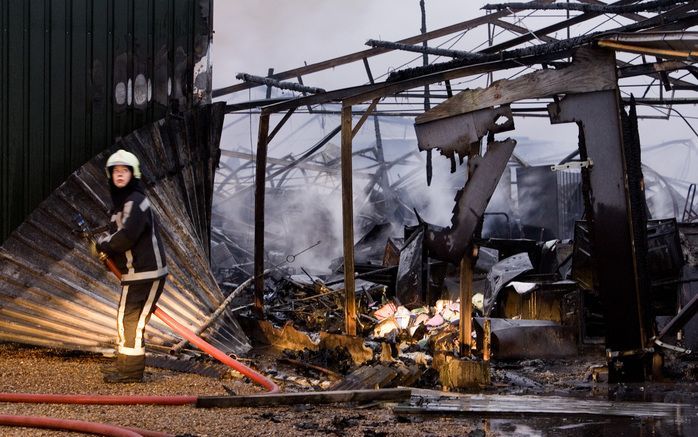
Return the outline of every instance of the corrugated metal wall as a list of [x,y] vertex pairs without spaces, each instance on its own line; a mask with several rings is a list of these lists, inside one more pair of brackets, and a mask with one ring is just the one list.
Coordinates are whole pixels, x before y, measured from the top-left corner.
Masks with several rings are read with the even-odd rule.
[[72,172],[95,155],[137,128],[163,117],[169,107],[176,106],[180,111],[210,100],[211,89],[209,51],[212,29],[213,0],[0,0],[0,243],[55,188]]

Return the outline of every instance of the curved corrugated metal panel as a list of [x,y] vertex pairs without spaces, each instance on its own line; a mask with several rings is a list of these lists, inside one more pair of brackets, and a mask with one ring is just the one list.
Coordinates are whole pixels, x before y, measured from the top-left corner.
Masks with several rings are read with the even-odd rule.
[[[107,151],[100,154],[76,171],[31,213],[27,220],[11,234],[0,249],[0,340],[54,347],[99,351],[112,351],[116,335],[115,319],[120,290],[118,282],[89,251],[86,241],[76,234],[75,214],[79,212],[92,227],[108,223],[109,194],[104,169],[107,156],[120,147],[139,156],[148,197],[161,223],[161,233],[167,251],[170,274],[158,305],[181,322],[194,328],[201,325],[224,299],[209,267],[208,254],[212,183],[220,153],[218,147],[224,114],[224,104],[214,104],[163,120],[133,132]],[[208,332],[210,342],[227,352],[244,353],[249,349],[248,341],[232,314],[228,312]],[[150,344],[169,346],[181,340],[154,316],[145,333]]]

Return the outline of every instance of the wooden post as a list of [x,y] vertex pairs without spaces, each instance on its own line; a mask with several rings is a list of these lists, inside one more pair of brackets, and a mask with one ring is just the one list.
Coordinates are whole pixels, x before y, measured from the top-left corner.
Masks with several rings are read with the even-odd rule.
[[460,354],[462,357],[471,355],[471,338],[472,310],[472,291],[473,271],[472,258],[469,252],[462,259],[460,263],[460,313],[459,332]]
[[[471,355],[471,344],[472,338],[471,334],[472,328],[472,298],[473,270],[476,257],[477,256],[474,248],[470,247],[466,252],[460,262],[460,310],[459,333],[460,353],[461,357]],[[470,182],[474,171],[474,167],[471,160],[480,153],[480,146],[478,145],[476,150],[471,149],[468,155],[468,171],[466,184]]]
[[259,123],[258,140],[256,157],[255,206],[255,220],[254,239],[255,243],[254,252],[254,278],[255,287],[254,312],[259,319],[264,319],[264,303],[263,299],[264,293],[264,208],[265,196],[267,149],[270,113],[262,112]]
[[352,172],[352,106],[343,106],[341,124],[341,171],[342,193],[343,235],[344,264],[345,300],[345,334],[350,335],[356,335],[356,304],[355,299],[354,256],[353,203]]
[[483,336],[483,361],[489,361],[491,356],[491,322],[489,318],[484,319]]

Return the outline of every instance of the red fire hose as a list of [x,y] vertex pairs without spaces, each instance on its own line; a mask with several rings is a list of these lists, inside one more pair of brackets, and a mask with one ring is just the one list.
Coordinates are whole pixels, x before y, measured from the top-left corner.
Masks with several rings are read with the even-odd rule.
[[97,434],[105,436],[126,437],[172,437],[172,435],[158,432],[141,429],[121,427],[113,425],[85,421],[36,416],[20,416],[0,415],[0,425],[5,426],[13,426],[52,429]]
[[23,403],[77,404],[106,405],[182,405],[196,404],[198,396],[181,395],[169,396],[142,396],[132,395],[126,396],[104,395],[81,395],[59,394],[42,394],[20,393],[0,393],[0,402]]
[[200,349],[228,366],[250,378],[252,380],[267,389],[269,393],[276,393],[280,391],[279,387],[270,379],[230,357],[218,349],[214,347],[199,337],[193,332],[179,323],[164,311],[157,306],[153,313],[171,328]]

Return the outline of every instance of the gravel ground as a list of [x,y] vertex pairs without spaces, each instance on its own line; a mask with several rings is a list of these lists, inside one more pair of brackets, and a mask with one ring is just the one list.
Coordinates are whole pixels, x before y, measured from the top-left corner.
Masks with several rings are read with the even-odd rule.
[[[685,425],[669,425],[670,434],[655,433],[662,427],[645,430],[645,421],[616,420],[612,422],[591,418],[534,418],[526,416],[484,419],[477,417],[451,417],[400,415],[393,413],[389,404],[354,405],[235,408],[225,409],[198,409],[193,406],[122,406],[0,403],[0,415],[30,415],[89,421],[151,430],[182,436],[323,436],[327,435],[372,437],[383,436],[461,436],[478,437],[501,436],[527,436],[637,435],[648,430],[644,435],[697,435],[675,431]],[[130,384],[107,384],[102,382],[100,367],[107,360],[98,355],[46,349],[0,342],[0,392],[26,393],[126,395],[171,395],[228,396],[227,388],[239,395],[261,393],[261,388],[230,375],[220,379],[156,368],[146,367],[146,383]],[[609,388],[607,384],[591,382],[590,368],[603,361],[603,356],[587,356],[578,359],[553,361],[531,360],[493,365],[493,384],[484,389],[484,393],[528,395],[564,395],[590,399],[605,399]],[[663,401],[698,404],[697,362],[680,362],[672,366],[673,382],[646,384],[636,387],[620,385],[627,393],[621,393],[626,400]],[[46,430],[4,427],[0,429],[0,436],[78,436],[83,434]],[[253,358],[262,370],[276,367],[273,353],[266,351]],[[308,390],[289,385],[281,389],[288,392]]]
[[[0,415],[31,415],[90,421],[190,436],[282,436],[317,435],[362,436],[486,435],[480,419],[403,417],[393,414],[390,408],[350,406],[309,406],[220,409],[198,409],[192,406],[140,406],[70,405],[0,403]],[[135,384],[103,384],[99,367],[106,360],[96,355],[50,350],[0,342],[0,391],[25,393],[128,395],[197,395],[204,396],[227,395],[224,385],[241,395],[259,392],[257,387],[234,378],[219,379],[147,367],[146,382]],[[7,427],[0,430],[1,436],[76,436],[81,434],[55,431]]]

